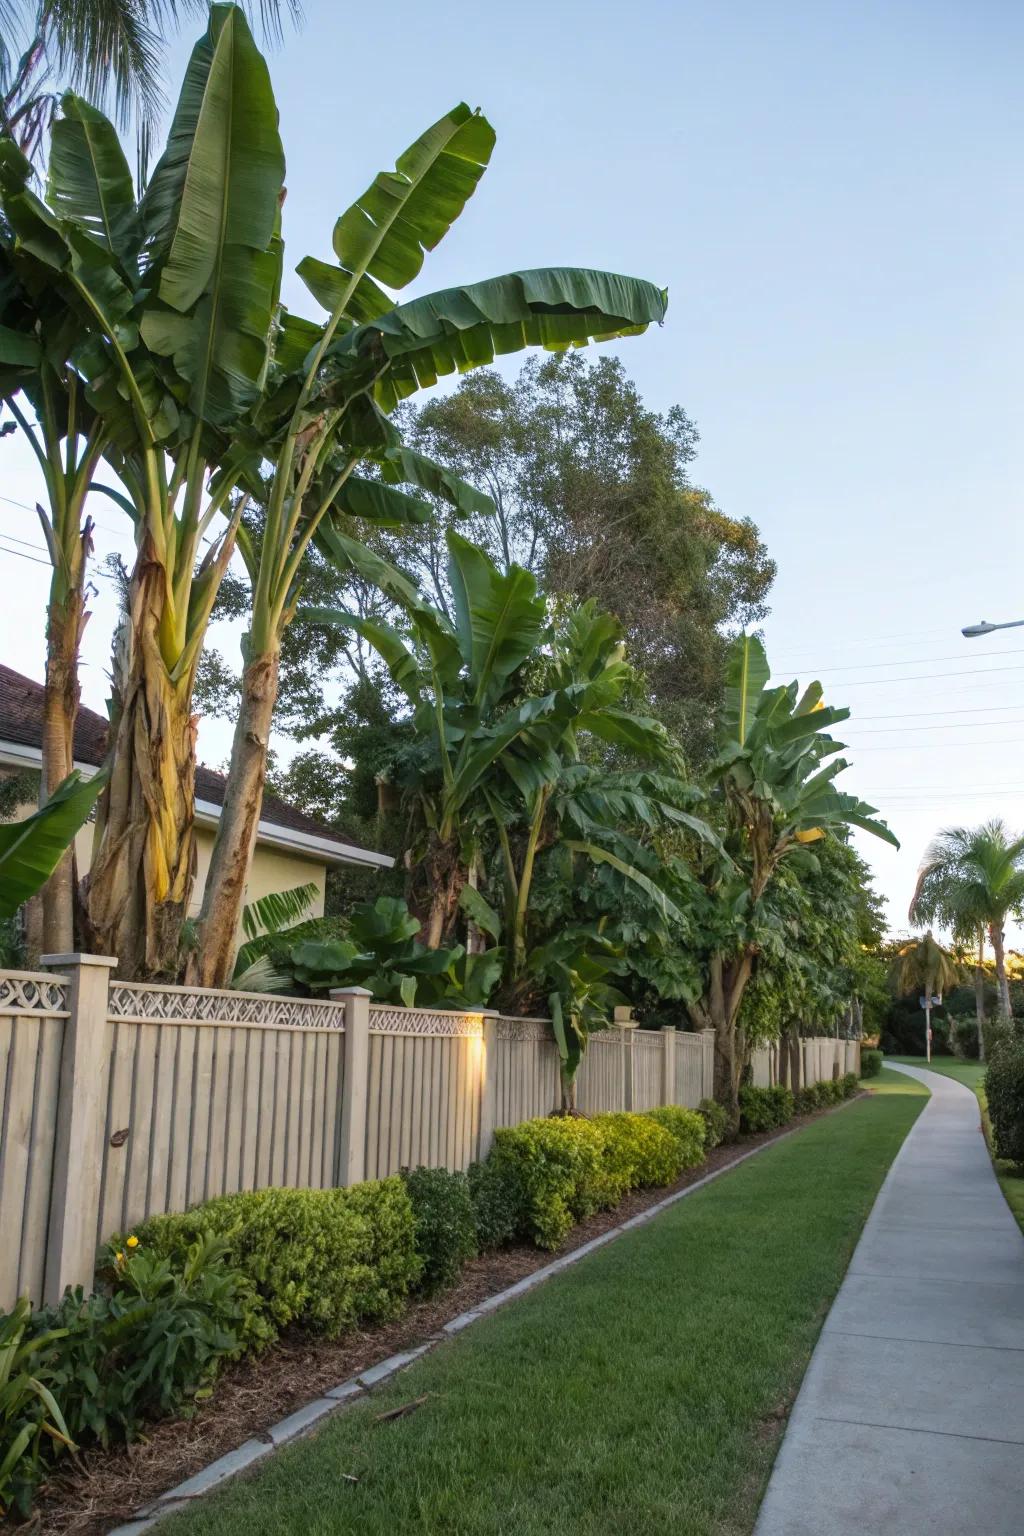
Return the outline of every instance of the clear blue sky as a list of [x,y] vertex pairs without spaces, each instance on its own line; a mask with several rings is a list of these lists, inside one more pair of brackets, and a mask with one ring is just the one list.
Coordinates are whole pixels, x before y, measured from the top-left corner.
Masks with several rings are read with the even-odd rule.
[[[668,323],[620,350],[650,405],[684,404],[703,435],[695,474],[728,513],[755,519],[780,567],[766,639],[779,674],[822,675],[830,701],[853,705],[851,786],[879,803],[905,845],[899,857],[863,838],[899,928],[923,845],[938,824],[999,814],[1024,824],[1024,630],[969,643],[958,632],[970,620],[1024,618],[1021,527],[1024,220],[1022,201],[1024,10],[1015,0],[815,0],[678,0],[520,2],[490,8],[463,0],[395,0],[383,10],[307,0],[307,27],[271,57],[289,165],[285,228],[292,264],[308,252],[328,257],[333,217],[429,123],[459,98],[483,107],[499,132],[493,164],[462,219],[426,265],[419,291],[522,266],[577,263],[642,274],[670,287]],[[3,657],[41,676],[45,570],[4,555],[15,647],[5,640]],[[104,591],[87,642],[86,699],[102,702],[111,605]],[[7,440],[2,492],[27,502],[39,492]],[[113,507],[99,504],[99,551],[126,546]],[[0,502],[0,532],[39,540],[23,512]],[[210,724],[200,738],[209,761],[225,757],[224,729]],[[297,279],[288,298],[309,308]]]

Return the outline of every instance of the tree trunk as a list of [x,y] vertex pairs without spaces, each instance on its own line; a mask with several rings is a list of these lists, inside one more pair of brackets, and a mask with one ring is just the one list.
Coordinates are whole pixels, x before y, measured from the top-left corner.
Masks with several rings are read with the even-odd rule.
[[790,1067],[788,1037],[788,1029],[781,1031],[778,1047],[778,1082],[780,1087],[789,1088]]
[[984,929],[979,927],[978,940],[978,957],[975,969],[975,991],[979,1052],[979,1061],[984,1062],[985,1058],[984,1038],[985,1016],[984,985]]
[[[73,769],[73,735],[80,694],[78,678],[78,643],[84,614],[84,597],[79,586],[63,604],[52,600],[48,609],[46,665],[43,704],[42,765],[39,804],[43,805]],[[67,953],[74,949],[73,916],[73,849],[69,846],[42,890],[42,944],[44,953]]]
[[111,774],[98,805],[96,846],[89,875],[83,884],[89,944],[95,952],[117,956],[120,976],[126,979],[178,979],[181,928],[187,913],[197,866],[194,830],[195,720],[191,712],[191,678],[172,683],[159,647],[165,571],[142,553],[129,591],[129,610],[114,648],[114,705],[109,754]]
[[[84,587],[86,564],[91,545],[92,522],[87,518],[76,538],[65,568],[54,570],[47,613],[46,661],[43,703],[42,759],[39,803],[43,805],[74,768],[73,739],[80,698],[78,666],[80,642],[87,618]],[[65,853],[41,892],[41,951],[62,954],[74,950],[74,850],[72,845]]]
[[561,1091],[561,1103],[560,1108],[562,1114],[575,1116],[577,1112],[577,1096],[576,1073],[569,1077],[564,1070],[560,1073]]
[[240,708],[233,743],[225,797],[210,863],[197,930],[197,948],[189,962],[188,978],[191,983],[209,987],[225,987],[231,979],[238,946],[238,933],[263,799],[272,717],[278,691],[279,649],[252,658],[243,673]]
[[1002,930],[995,923],[989,926],[989,937],[993,947],[1000,1002],[1000,1010],[1006,1020],[1011,1020],[1012,1014],[1008,980],[1005,965],[1004,936]]
[[420,863],[412,870],[407,896],[410,911],[421,920],[421,939],[427,948],[436,949],[455,936],[454,930],[459,911],[459,899],[468,879],[468,871],[463,863],[457,841],[453,839],[443,840],[432,832],[426,854]]
[[792,1026],[789,1034],[790,1068],[791,1088],[795,1094],[802,1086],[802,1051],[798,1024]]

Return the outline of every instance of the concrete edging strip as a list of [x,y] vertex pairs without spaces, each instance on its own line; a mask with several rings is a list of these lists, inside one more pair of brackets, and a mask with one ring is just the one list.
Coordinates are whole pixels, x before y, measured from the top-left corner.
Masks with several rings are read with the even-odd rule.
[[[530,1274],[450,1320],[424,1344],[393,1355],[313,1399],[264,1431],[262,1439],[251,1438],[140,1509],[138,1516],[111,1531],[108,1536],[141,1536],[161,1519],[186,1507],[190,1502],[212,1490],[282,1446],[308,1434],[327,1418],[367,1393],[452,1336],[572,1266],[615,1239],[650,1222],[655,1217],[753,1157],[804,1130],[804,1126],[792,1128],[747,1151],[735,1159]],[[862,1093],[829,1111],[844,1109],[861,1097]]]

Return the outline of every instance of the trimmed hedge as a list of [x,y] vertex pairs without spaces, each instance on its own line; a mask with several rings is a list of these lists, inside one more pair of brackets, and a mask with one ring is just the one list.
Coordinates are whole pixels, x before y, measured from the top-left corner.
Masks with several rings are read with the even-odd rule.
[[692,1153],[683,1143],[685,1122],[677,1121],[674,1133],[650,1114],[617,1113],[586,1118],[556,1117],[533,1120],[498,1130],[490,1160],[515,1193],[519,1206],[517,1233],[543,1247],[556,1248],[575,1223],[616,1204],[630,1189],[669,1184],[677,1178]]
[[[708,1130],[707,1119],[703,1113],[676,1106],[661,1106],[646,1112],[645,1118],[649,1118],[669,1132],[676,1142],[681,1161],[680,1171],[698,1165],[705,1160]],[[724,1132],[726,1117],[724,1109],[716,1104],[715,1108],[720,1110]]]
[[865,1080],[877,1077],[882,1069],[884,1058],[882,1050],[874,1049],[861,1049],[861,1078]]
[[741,1116],[741,1130],[750,1133],[762,1132],[782,1127],[795,1117],[795,1100],[791,1090],[780,1085],[761,1087],[749,1084],[742,1087],[739,1092],[739,1101]]
[[729,1128],[729,1116],[724,1107],[712,1099],[704,1098],[700,1102],[696,1111],[705,1122],[705,1149],[709,1151],[721,1144],[725,1138]]
[[1024,1045],[1018,1040],[1008,1041],[1002,1040],[985,1070],[985,1089],[996,1157],[1024,1166]]
[[225,1262],[253,1287],[253,1304],[243,1338],[248,1346],[266,1343],[283,1327],[296,1322],[334,1337],[356,1322],[385,1320],[399,1315],[408,1293],[419,1283],[425,1267],[415,1245],[416,1226],[413,1208],[403,1179],[395,1177],[339,1189],[269,1189],[221,1196],[184,1213],[154,1216],[135,1230],[145,1251],[168,1259],[175,1268],[184,1268],[190,1247],[208,1234],[225,1238]]
[[465,1173],[422,1166],[412,1170],[403,1170],[401,1175],[412,1206],[414,1225],[414,1242],[423,1266],[418,1288],[430,1296],[455,1281],[464,1264],[478,1253],[476,1216],[468,1179]]

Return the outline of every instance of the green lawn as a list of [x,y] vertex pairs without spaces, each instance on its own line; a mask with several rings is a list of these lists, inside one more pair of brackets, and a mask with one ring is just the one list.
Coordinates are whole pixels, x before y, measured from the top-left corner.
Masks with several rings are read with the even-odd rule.
[[[991,1140],[984,1086],[985,1064],[974,1061],[965,1061],[943,1056],[934,1059],[929,1063],[922,1057],[892,1057],[887,1059],[934,1071],[962,1082],[974,1091],[979,1101],[985,1133],[991,1150]],[[1024,1231],[1024,1170],[993,1156],[993,1163],[997,1178],[1009,1206],[1020,1226]]]
[[[438,1536],[643,1536],[667,1530],[678,1536],[748,1536],[791,1401],[884,1174],[928,1096],[893,1072],[877,1092],[779,1142],[662,1215],[437,1349],[362,1405],[352,1408],[254,1473],[167,1523],[167,1536],[300,1536],[381,1536],[417,1532]],[[425,1395],[427,1402],[405,1418],[377,1424],[376,1415]]]

